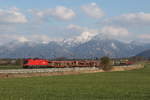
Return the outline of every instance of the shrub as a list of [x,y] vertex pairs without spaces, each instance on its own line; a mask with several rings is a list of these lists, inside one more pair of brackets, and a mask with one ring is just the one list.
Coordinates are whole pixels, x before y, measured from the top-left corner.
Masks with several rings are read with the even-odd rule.
[[103,70],[107,71],[111,69],[112,69],[111,62],[110,58],[105,56],[100,59],[100,60],[102,67]]

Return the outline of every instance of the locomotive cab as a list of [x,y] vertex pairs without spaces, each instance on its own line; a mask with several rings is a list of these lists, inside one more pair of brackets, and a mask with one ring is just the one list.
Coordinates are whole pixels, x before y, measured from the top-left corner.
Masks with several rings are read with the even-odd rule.
[[48,66],[48,60],[42,59],[24,59],[23,64],[23,68],[47,68]]

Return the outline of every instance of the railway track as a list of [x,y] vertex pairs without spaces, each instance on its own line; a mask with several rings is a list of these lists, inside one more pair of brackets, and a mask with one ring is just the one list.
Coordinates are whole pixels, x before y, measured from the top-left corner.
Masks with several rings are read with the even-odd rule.
[[88,68],[90,67],[86,68],[56,68],[42,69],[18,69],[4,70],[0,70],[0,74],[5,74],[10,73],[14,74],[12,73],[16,74],[17,72],[17,74],[22,73],[46,73],[59,72],[63,72],[76,71],[84,71],[85,69],[85,71],[89,70],[90,71],[99,69],[94,67],[92,68]]

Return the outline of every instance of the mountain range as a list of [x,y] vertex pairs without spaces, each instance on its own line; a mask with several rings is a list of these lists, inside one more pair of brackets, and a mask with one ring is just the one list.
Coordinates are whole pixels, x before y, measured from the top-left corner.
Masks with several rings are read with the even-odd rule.
[[145,51],[144,51],[136,55],[137,56],[143,57],[146,58],[150,58],[150,49]]
[[23,42],[13,41],[11,42],[0,46],[0,58],[36,58],[34,57],[43,58],[57,58],[61,57],[74,58],[99,58],[103,56],[107,56],[115,58],[127,57],[134,56],[146,50],[150,49],[150,44],[148,43],[140,43],[133,41],[128,43],[113,39],[107,38],[102,38],[94,37],[90,39],[90,40],[82,42],[78,42],[75,40],[74,39],[70,40],[66,40],[59,42],[55,41],[51,41],[48,43],[41,43],[27,42]]

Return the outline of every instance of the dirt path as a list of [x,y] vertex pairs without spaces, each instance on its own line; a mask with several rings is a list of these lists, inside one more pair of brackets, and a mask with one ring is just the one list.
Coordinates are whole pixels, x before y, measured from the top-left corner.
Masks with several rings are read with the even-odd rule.
[[[0,78],[9,78],[22,77],[26,77],[41,76],[47,76],[62,75],[69,75],[74,74],[89,73],[104,72],[105,72],[104,70],[96,68],[94,69],[90,68],[92,69],[85,69],[81,68],[83,69],[77,69],[79,70],[75,69],[66,70],[62,69],[64,70],[58,69],[60,70],[56,69],[51,70],[53,69],[31,69],[15,70],[0,70]],[[121,71],[132,70],[144,68],[144,65],[138,64],[139,65],[123,66],[115,66],[108,72],[117,71]]]
[[122,71],[131,70],[140,69],[144,68],[144,65],[140,64],[134,64],[136,65],[124,66],[114,66],[111,71]]

